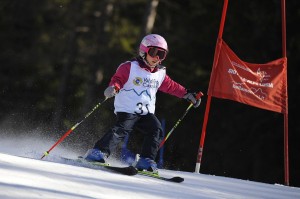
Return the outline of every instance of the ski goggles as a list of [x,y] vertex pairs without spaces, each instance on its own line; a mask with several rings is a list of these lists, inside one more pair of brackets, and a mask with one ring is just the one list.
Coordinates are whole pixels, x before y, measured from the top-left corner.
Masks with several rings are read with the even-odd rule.
[[155,57],[158,56],[160,60],[164,60],[166,58],[167,52],[165,50],[155,47],[149,47],[148,52],[148,53],[151,57]]

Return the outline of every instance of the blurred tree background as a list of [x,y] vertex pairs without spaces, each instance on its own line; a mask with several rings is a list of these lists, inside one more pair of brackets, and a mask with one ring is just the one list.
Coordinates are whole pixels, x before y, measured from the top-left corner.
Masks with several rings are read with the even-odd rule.
[[[13,132],[32,136],[31,131],[38,131],[41,137],[49,138],[55,141],[97,104],[103,97],[103,92],[119,64],[136,56],[137,48],[142,37],[149,32],[159,34],[166,38],[170,51],[164,63],[171,78],[190,89],[207,92],[223,4],[221,0],[133,0],[121,1],[111,0],[91,1],[77,0],[27,1],[7,0],[0,2],[0,65],[0,122],[1,132]],[[283,115],[231,101],[213,98],[211,106],[203,157],[201,167],[201,173],[245,179],[269,183],[284,183],[283,157]],[[264,63],[282,57],[280,0],[252,1],[241,0],[229,2],[223,38],[243,61],[255,63]],[[289,113],[290,186],[300,186],[300,158],[299,153],[300,129],[297,125],[299,94],[300,78],[298,65],[300,61],[298,56],[300,43],[297,25],[300,18],[300,4],[298,0],[286,1],[287,13],[287,38]],[[199,109],[192,109],[165,144],[165,168],[186,171],[194,171],[207,97],[203,97],[202,104]],[[70,135],[62,144],[82,154],[95,143],[114,122],[113,100],[109,100]],[[183,100],[159,92],[157,103],[156,113],[159,118],[166,120],[166,133],[170,130],[189,104]],[[140,139],[133,134],[130,143],[133,151],[138,150]]]

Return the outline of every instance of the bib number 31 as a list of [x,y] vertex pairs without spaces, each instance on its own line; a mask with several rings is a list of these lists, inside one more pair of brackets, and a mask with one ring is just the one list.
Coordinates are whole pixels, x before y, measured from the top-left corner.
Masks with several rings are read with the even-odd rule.
[[148,109],[149,104],[145,104],[145,105],[142,103],[140,102],[136,104],[137,107],[135,113],[139,115],[145,115],[149,113],[149,107]]

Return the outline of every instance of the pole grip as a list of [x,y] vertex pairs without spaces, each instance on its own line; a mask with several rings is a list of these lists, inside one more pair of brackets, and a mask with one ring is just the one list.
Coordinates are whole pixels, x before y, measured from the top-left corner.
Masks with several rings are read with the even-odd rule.
[[196,98],[197,100],[201,98],[204,94],[200,91],[199,91],[196,96]]

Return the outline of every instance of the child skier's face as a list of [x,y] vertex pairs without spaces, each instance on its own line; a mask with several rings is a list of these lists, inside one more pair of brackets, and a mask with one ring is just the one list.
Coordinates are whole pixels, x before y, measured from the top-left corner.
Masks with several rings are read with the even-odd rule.
[[148,54],[147,53],[146,59],[149,64],[150,67],[153,68],[160,63],[160,60],[158,56],[152,57]]
[[165,59],[166,55],[166,51],[162,50],[158,48],[150,48],[147,54],[146,59],[149,64],[151,68],[153,68],[157,65],[159,64]]

